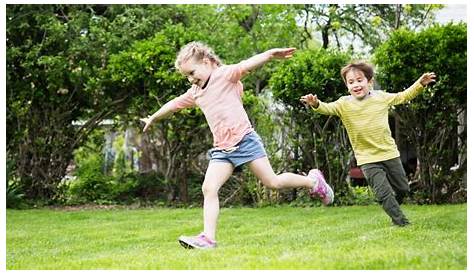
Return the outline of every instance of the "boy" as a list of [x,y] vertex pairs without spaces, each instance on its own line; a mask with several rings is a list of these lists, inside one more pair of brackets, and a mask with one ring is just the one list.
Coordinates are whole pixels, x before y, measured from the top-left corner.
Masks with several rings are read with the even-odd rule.
[[377,199],[385,211],[391,218],[393,223],[398,226],[404,226],[410,223],[400,208],[402,202],[409,189],[407,178],[400,159],[400,155],[395,142],[391,135],[388,120],[388,112],[391,106],[406,103],[422,92],[427,85],[435,82],[436,77],[435,73],[425,73],[410,87],[403,92],[393,93],[372,90],[374,70],[371,66],[363,62],[351,63],[341,69],[341,75],[351,95],[342,97],[334,102],[326,103],[319,101],[316,95],[310,94],[301,97],[300,101],[312,107],[314,111],[327,115],[336,115],[340,117],[347,131],[357,162],[375,193]]

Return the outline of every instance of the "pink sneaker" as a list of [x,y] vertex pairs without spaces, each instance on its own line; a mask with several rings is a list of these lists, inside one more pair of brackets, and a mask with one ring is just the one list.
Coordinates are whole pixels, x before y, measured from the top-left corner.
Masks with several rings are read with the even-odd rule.
[[179,240],[179,242],[184,248],[191,249],[195,248],[200,249],[211,249],[216,247],[217,245],[216,241],[214,241],[205,236],[204,233],[202,233],[196,236],[180,236],[178,240]]
[[315,186],[310,190],[310,195],[313,197],[317,195],[321,198],[321,200],[324,205],[328,205],[332,203],[334,199],[334,193],[331,187],[327,184],[325,179],[321,171],[317,169],[313,169],[311,170],[310,170],[307,176],[308,177],[312,180],[316,182]]

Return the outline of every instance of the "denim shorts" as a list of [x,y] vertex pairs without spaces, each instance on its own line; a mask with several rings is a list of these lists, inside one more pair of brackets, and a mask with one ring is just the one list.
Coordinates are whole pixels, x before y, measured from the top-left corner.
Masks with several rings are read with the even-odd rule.
[[254,131],[252,131],[244,136],[242,140],[231,149],[224,150],[216,148],[210,149],[208,152],[208,157],[210,160],[210,162],[227,162],[232,164],[236,168],[237,168],[244,164],[260,158],[266,157],[267,155],[261,139],[259,135]]

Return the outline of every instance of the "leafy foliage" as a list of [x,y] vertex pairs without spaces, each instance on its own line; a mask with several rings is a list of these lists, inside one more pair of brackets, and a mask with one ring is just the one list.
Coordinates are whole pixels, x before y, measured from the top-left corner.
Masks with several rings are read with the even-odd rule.
[[26,203],[24,200],[24,194],[18,182],[14,181],[12,182],[7,182],[6,189],[6,208],[19,209],[26,207]]
[[[319,52],[320,42],[307,34],[326,29],[326,35],[333,33],[336,39],[354,35],[373,47],[395,28],[392,23],[401,14],[401,26],[411,27],[423,26],[432,15],[433,5],[406,6],[396,5],[71,5],[57,4],[53,5],[7,5],[7,74],[7,154],[13,163],[12,174],[25,199],[43,199],[52,202],[64,202],[62,179],[70,162],[81,150],[94,130],[105,118],[114,120],[114,130],[141,129],[139,119],[155,111],[165,103],[186,91],[189,86],[185,78],[177,73],[173,65],[177,50],[189,41],[200,40],[210,45],[226,64],[235,63],[273,47],[298,47],[298,54],[289,61],[271,62],[242,79],[246,90],[244,104],[255,127],[263,139],[275,170],[302,172],[314,167],[322,167],[340,195],[347,192],[344,183],[347,174],[349,151],[346,137],[339,120],[312,114],[298,102],[299,96],[316,91],[323,101],[331,101],[344,94],[345,87],[339,77],[339,69],[349,58],[348,54],[331,50]],[[83,176],[88,179],[75,186],[76,196],[89,195],[88,201],[125,200],[141,193],[149,199],[159,197],[169,202],[189,202],[201,199],[200,187],[206,167],[205,152],[213,143],[205,119],[200,109],[188,109],[177,113],[171,118],[154,125],[149,133],[137,138],[141,170],[148,175],[134,174],[122,166],[120,174],[92,174],[100,171],[100,145],[83,157]],[[262,204],[272,201],[290,201],[302,195],[294,191],[267,191],[249,172],[234,176],[224,191],[226,202]],[[436,65],[450,68],[463,60],[462,50],[440,36],[438,40],[422,38],[459,54],[443,60],[440,55]],[[311,14],[322,20],[316,28],[301,23],[311,19]],[[398,76],[410,77],[415,66],[402,68]],[[86,191],[89,186],[104,192],[95,197]],[[449,78],[442,78],[440,82],[458,88]],[[149,176],[157,184],[145,186]],[[458,75],[467,72],[460,67]],[[447,129],[446,136],[454,134]],[[447,173],[438,174],[444,178]]]

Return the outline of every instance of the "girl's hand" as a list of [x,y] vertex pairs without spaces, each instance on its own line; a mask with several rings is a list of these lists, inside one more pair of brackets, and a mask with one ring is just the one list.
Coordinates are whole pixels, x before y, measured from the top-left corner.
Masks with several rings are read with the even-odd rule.
[[320,104],[319,103],[317,96],[312,94],[308,94],[301,97],[300,100],[303,104],[311,106],[316,107]]
[[292,57],[294,52],[295,52],[296,48],[277,48],[270,50],[271,57],[274,58],[283,59],[287,59]]
[[430,73],[425,73],[420,77],[418,81],[425,87],[429,84],[437,82],[436,81],[436,74],[433,72],[428,72]]
[[151,125],[153,121],[154,120],[150,119],[150,116],[149,116],[145,118],[142,118],[139,120],[145,123],[144,129],[143,127],[143,132],[146,132],[147,130]]

